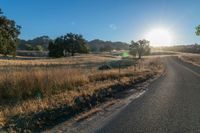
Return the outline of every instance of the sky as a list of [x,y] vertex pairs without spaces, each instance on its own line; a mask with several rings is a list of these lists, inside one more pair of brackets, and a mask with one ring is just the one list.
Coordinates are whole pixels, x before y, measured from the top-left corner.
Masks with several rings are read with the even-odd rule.
[[168,30],[173,39],[170,43],[175,44],[191,44],[200,42],[200,37],[195,35],[195,27],[200,24],[200,8],[199,10],[200,0],[0,0],[0,7],[8,18],[15,20],[18,25],[22,26],[20,38],[23,39],[32,39],[39,36],[46,35],[50,36],[52,39],[70,32],[81,34],[88,40],[98,39],[116,41],[130,42],[132,40],[136,41],[145,38],[149,31],[161,27]]

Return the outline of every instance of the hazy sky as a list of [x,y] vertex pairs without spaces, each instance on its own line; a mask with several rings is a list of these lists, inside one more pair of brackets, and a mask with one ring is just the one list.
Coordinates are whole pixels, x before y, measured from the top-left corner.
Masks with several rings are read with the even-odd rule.
[[195,28],[200,22],[200,0],[0,0],[0,6],[6,16],[16,21],[18,25],[22,26],[21,34],[20,37],[24,39],[31,39],[38,36],[47,35],[53,38],[71,32],[82,34],[87,40],[91,40],[97,38],[105,40],[122,41],[130,42],[130,40],[136,40],[141,39],[152,29],[158,27],[163,27],[170,30],[170,32],[173,36],[173,43],[183,44],[200,43],[200,37],[195,36]]

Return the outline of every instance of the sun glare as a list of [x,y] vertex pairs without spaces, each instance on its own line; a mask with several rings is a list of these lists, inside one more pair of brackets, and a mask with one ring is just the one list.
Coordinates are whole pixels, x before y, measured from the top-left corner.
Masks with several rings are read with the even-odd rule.
[[154,46],[167,46],[172,45],[172,35],[169,30],[168,30],[164,28],[156,28],[151,30],[150,30],[145,37],[145,39],[149,40],[151,45]]

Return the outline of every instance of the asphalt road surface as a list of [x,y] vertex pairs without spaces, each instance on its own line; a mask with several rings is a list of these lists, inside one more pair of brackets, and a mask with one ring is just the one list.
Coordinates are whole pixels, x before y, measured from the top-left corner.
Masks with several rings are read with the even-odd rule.
[[139,98],[135,100],[131,103],[110,121],[104,124],[103,128],[99,129],[96,133],[200,133],[200,68],[180,61],[177,57],[168,57],[163,60],[166,64],[166,75],[162,77],[153,83],[149,86],[149,90],[143,95]]

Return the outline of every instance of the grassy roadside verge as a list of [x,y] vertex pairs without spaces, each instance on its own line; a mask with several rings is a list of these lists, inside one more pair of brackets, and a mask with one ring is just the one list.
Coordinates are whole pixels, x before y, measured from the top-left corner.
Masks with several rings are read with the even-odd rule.
[[183,54],[185,55],[180,55],[179,58],[183,61],[187,62],[200,67],[200,55],[194,54]]
[[[35,132],[40,131],[47,127],[51,127],[80,113],[81,112],[88,110],[103,102],[115,97],[115,94],[125,90],[139,83],[143,82],[156,75],[160,75],[163,71],[163,66],[161,63],[160,59],[152,59],[143,61],[138,67],[132,67],[124,68],[119,71],[118,69],[114,69],[103,71],[99,71],[95,69],[88,70],[84,69],[75,69],[75,70],[71,68],[65,69],[54,70],[50,69],[45,71],[40,69],[32,70],[32,73],[26,73],[23,69],[23,73],[21,73],[21,70],[16,73],[16,71],[10,73],[6,73],[5,77],[15,77],[14,75],[17,75],[17,79],[13,78],[9,84],[13,91],[12,93],[7,93],[6,97],[13,98],[19,102],[12,102],[8,104],[3,104],[0,109],[0,123],[4,130],[8,131],[25,132]],[[34,96],[35,92],[37,92],[40,87],[39,92],[42,92],[42,97],[36,98]],[[1,80],[0,84],[3,84],[3,88],[6,83],[5,84],[4,80]],[[46,79],[48,79],[48,84],[45,84]],[[24,97],[28,95],[31,99]],[[5,100],[5,96],[1,98]],[[25,86],[24,83],[29,83]],[[25,88],[29,88],[28,90]]]

